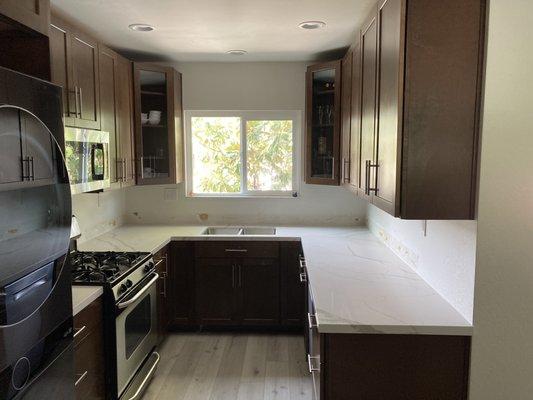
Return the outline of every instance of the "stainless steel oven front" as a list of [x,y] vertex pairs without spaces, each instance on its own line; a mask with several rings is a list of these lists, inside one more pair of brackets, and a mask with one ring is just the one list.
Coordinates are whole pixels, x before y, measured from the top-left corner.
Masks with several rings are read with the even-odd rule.
[[117,304],[116,328],[117,382],[118,396],[122,394],[146,358],[150,355],[157,344],[157,317],[156,300],[157,296],[156,283],[159,276],[155,271],[140,283],[138,289]]

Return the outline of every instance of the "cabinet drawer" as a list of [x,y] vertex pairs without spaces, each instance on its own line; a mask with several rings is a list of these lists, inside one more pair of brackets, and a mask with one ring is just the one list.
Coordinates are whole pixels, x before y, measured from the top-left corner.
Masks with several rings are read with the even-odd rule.
[[95,400],[104,398],[104,377],[103,373],[104,369],[102,333],[98,331],[94,331],[87,335],[76,345],[74,350],[75,376],[75,391],[77,400]]
[[243,258],[247,257],[262,258],[277,258],[279,255],[279,243],[275,242],[257,242],[229,241],[225,242],[219,241],[212,241],[208,242],[197,242],[195,248],[196,257],[201,258]]
[[103,311],[102,298],[100,297],[91,303],[91,304],[74,316],[74,346],[78,346],[91,332],[101,330],[103,321]]

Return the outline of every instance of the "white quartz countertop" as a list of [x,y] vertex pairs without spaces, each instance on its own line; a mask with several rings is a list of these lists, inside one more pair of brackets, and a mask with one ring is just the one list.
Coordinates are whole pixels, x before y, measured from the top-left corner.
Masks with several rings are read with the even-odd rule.
[[473,326],[452,306],[366,228],[278,227],[275,236],[206,236],[201,234],[205,227],[201,226],[133,225],[125,225],[79,245],[79,250],[110,251],[143,251],[156,252],[173,240],[301,240],[307,265],[310,285],[316,308],[318,328],[321,333],[371,333],[452,335],[471,336]]
[[78,286],[74,285],[72,288],[73,315],[76,315],[103,294],[103,288],[100,286]]

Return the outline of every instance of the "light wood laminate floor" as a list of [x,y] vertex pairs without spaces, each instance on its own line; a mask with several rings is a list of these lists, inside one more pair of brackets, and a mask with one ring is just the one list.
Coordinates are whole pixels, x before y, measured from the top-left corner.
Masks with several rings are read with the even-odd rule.
[[160,349],[161,362],[155,375],[142,400],[295,400],[312,400],[312,381],[306,365],[303,337],[297,335],[213,333],[170,334]]

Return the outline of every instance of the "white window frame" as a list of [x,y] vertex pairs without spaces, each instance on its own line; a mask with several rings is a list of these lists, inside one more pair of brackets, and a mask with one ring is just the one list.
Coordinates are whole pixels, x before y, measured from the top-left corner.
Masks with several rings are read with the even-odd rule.
[[[185,193],[186,197],[204,197],[241,198],[245,197],[256,198],[264,197],[268,198],[277,197],[294,198],[299,196],[299,186],[301,178],[301,161],[300,157],[301,151],[302,122],[302,112],[298,110],[236,110],[232,111],[228,110],[184,110],[185,138],[185,171],[186,175],[185,188]],[[193,193],[193,177],[192,134],[191,119],[194,117],[237,117],[241,118],[241,149],[240,153],[241,167],[241,193]],[[293,164],[292,185],[292,190],[288,191],[259,191],[247,190],[247,161],[246,120],[293,120],[293,126],[292,138],[293,142],[293,149],[292,160]]]

